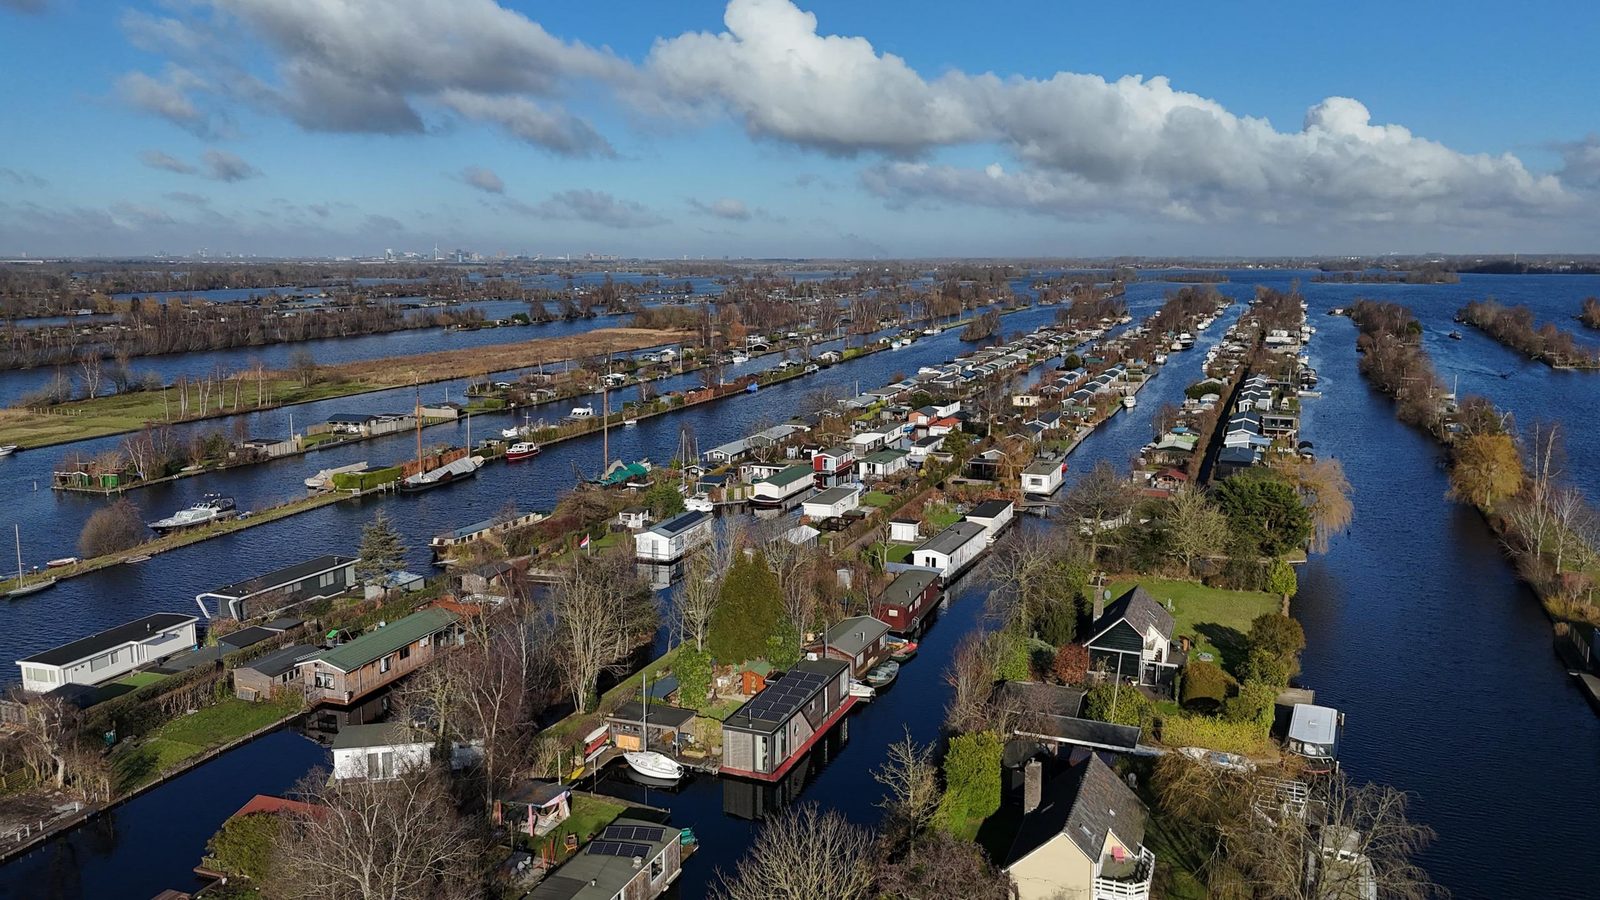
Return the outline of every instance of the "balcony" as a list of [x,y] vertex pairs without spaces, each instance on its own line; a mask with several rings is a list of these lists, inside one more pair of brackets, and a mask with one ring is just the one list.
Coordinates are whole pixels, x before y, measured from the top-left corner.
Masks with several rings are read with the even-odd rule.
[[1137,856],[1117,860],[1109,855],[1101,858],[1097,866],[1093,886],[1093,900],[1149,900],[1155,861],[1154,853],[1147,848],[1140,847]]

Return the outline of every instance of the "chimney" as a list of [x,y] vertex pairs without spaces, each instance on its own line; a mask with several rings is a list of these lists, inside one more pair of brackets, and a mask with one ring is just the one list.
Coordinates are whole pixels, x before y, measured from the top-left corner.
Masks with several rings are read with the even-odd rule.
[[1029,759],[1024,768],[1023,803],[1023,811],[1025,815],[1031,813],[1039,807],[1042,799],[1042,765],[1039,759]]
[[1106,595],[1110,592],[1098,587],[1094,592],[1094,596],[1091,622],[1099,620],[1103,614],[1106,600]]

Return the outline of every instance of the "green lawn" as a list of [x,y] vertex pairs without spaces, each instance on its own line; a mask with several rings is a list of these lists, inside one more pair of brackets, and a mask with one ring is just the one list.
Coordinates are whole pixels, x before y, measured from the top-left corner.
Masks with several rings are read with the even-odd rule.
[[163,773],[192,758],[263,728],[299,711],[299,702],[254,703],[231,698],[163,724],[144,739],[120,746],[110,755],[119,793],[127,792],[154,780]]
[[928,505],[925,511],[925,516],[935,529],[942,530],[961,520],[961,513],[948,504],[937,503]]
[[571,802],[571,816],[549,834],[536,839],[535,848],[541,845],[551,844],[556,850],[558,864],[570,855],[563,850],[566,834],[577,834],[580,846],[591,839],[628,809],[624,804],[603,799],[594,795],[574,793]]
[[728,717],[744,705],[748,698],[741,695],[735,695],[721,698],[700,712],[701,715],[721,721],[725,721]]
[[1201,652],[1212,653],[1228,671],[1235,671],[1243,661],[1245,650],[1244,642],[1252,620],[1261,614],[1277,612],[1282,604],[1279,597],[1264,592],[1234,591],[1212,588],[1193,582],[1153,578],[1113,583],[1110,588],[1114,599],[1137,583],[1163,604],[1170,600],[1176,625],[1174,637],[1189,636],[1195,643],[1193,659]]
[[894,499],[890,494],[880,491],[870,491],[863,495],[860,501],[862,505],[878,508],[884,508],[893,504]]
[[887,548],[886,559],[888,562],[903,563],[907,562],[910,558],[914,548],[910,545],[900,544],[892,544]]
[[98,687],[92,703],[98,703],[106,701],[159,681],[168,676],[150,672],[136,672],[103,684]]

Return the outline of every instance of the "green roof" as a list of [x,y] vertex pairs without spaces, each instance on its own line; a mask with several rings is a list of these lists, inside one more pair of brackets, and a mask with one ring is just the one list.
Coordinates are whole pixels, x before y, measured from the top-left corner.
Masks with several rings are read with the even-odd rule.
[[885,449],[873,453],[865,457],[862,462],[872,464],[886,464],[909,455],[907,451],[892,449]]
[[328,649],[315,658],[343,672],[351,672],[405,646],[435,633],[457,621],[457,614],[441,608],[429,608],[405,617],[344,644]]
[[804,478],[809,478],[813,475],[813,471],[809,466],[795,465],[783,469],[776,473],[761,480],[762,482],[781,487],[786,487]]

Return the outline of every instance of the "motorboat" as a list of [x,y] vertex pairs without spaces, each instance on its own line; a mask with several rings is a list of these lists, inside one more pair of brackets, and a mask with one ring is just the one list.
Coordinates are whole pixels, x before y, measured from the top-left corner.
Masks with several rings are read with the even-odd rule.
[[815,364],[807,364],[803,370],[803,374],[813,374],[820,371],[820,367]]
[[1167,354],[1157,353],[1153,355],[1153,360],[1156,365],[1164,365],[1168,360]]
[[206,524],[235,515],[236,505],[233,499],[216,494],[208,494],[201,502],[179,511],[167,517],[147,524],[155,532],[165,533]]
[[592,406],[587,405],[573,408],[565,418],[565,421],[572,422],[587,420],[595,417],[595,412]]
[[626,427],[630,427],[637,426],[638,422],[638,418],[625,418],[622,424]]
[[461,480],[475,476],[484,463],[483,456],[464,456],[444,465],[408,476],[399,482],[398,488],[401,492],[414,493],[428,490]]
[[897,339],[890,342],[890,349],[900,349],[905,346],[905,342]]
[[523,436],[524,430],[523,426],[516,426],[510,428],[502,429],[500,433],[503,439],[515,439]]
[[729,361],[731,365],[737,366],[749,362],[749,358],[746,354],[736,353],[731,356]]
[[541,451],[541,447],[536,443],[524,441],[520,441],[509,446],[505,453],[505,459],[509,462],[526,460],[538,455]]
[[1459,341],[1464,339],[1460,331],[1453,330],[1447,334],[1450,339]]
[[646,750],[628,752],[623,755],[624,760],[633,771],[646,777],[672,781],[680,779],[683,774],[683,767],[675,760],[659,752]]
[[876,694],[876,689],[866,683],[852,679],[850,682],[848,690],[849,695],[863,701],[869,701],[875,698]]
[[714,511],[714,502],[706,495],[702,493],[689,496],[685,498],[685,508],[689,511],[710,513]]
[[1121,397],[1121,403],[1124,408],[1129,409],[1135,408],[1137,404],[1137,401],[1134,395],[1130,394]]
[[941,333],[939,329],[934,327],[925,328],[922,333],[926,336],[936,336]]
[[864,680],[869,685],[875,688],[881,688],[890,685],[897,678],[900,667],[899,663],[890,660],[876,666],[867,673]]
[[61,568],[75,565],[82,560],[76,556],[68,556],[47,561],[46,568]]
[[10,455],[19,449],[19,445],[9,444],[4,445],[0,445],[0,456],[8,456]]
[[918,653],[919,645],[916,641],[908,640],[891,641],[888,645],[890,649],[890,659],[896,663],[906,663]]

